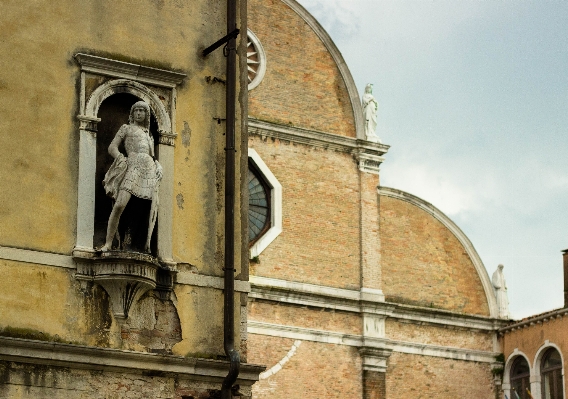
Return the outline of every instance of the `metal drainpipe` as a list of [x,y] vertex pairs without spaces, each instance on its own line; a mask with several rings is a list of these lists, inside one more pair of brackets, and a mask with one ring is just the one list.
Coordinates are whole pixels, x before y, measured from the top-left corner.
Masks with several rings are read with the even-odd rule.
[[[231,389],[237,378],[240,366],[240,355],[234,347],[234,284],[235,263],[234,258],[235,222],[234,218],[235,198],[235,118],[236,112],[235,108],[236,94],[236,37],[231,37],[228,42],[225,53],[227,57],[226,74],[226,142],[225,189],[225,235],[224,268],[224,350],[230,361],[229,371],[222,384],[221,399],[232,399]],[[227,0],[227,35],[236,30],[236,0]]]

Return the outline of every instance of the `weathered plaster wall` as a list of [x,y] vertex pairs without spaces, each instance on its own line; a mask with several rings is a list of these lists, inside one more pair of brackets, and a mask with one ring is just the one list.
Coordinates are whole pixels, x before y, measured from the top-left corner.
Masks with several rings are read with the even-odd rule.
[[[173,254],[182,271],[194,275],[223,276],[225,124],[213,118],[225,118],[225,85],[206,79],[213,76],[224,80],[226,60],[220,49],[203,59],[199,52],[226,33],[226,5],[202,1],[183,2],[175,0],[130,2],[65,0],[56,2],[39,0],[27,3],[12,2],[2,3],[0,42],[0,151],[2,187],[0,197],[0,246],[71,255],[76,238],[79,152],[79,112],[80,68],[73,56],[78,52],[185,73],[187,77],[177,89],[177,125],[172,128],[177,135],[174,160]],[[1,260],[0,328],[10,327],[12,332],[38,334],[83,344],[144,351],[172,351],[178,355],[222,356],[222,291],[220,287],[206,288],[207,284],[177,284],[172,301],[160,301],[150,293],[131,309],[131,317],[121,329],[109,311],[107,293],[91,283],[84,287],[74,279],[74,270]],[[240,155],[246,152],[246,134],[242,117],[246,112],[246,85],[237,84],[237,176],[236,209],[240,209]],[[236,273],[247,277],[246,266],[241,267],[241,246],[236,245]],[[237,343],[240,339],[240,305],[237,299],[235,320]],[[241,214],[236,212],[237,242],[240,242]],[[239,54],[244,55],[247,40],[243,37],[239,43]],[[107,78],[101,78],[99,82],[87,81],[87,91]],[[239,13],[244,15],[246,2],[239,2]],[[245,20],[239,26],[246,32]]]
[[381,263],[384,293],[387,301],[404,303],[427,307],[431,307],[471,314],[490,315],[487,301],[479,275],[461,243],[444,225],[429,214],[407,202],[385,196],[380,196],[380,219]]
[[255,149],[282,185],[283,197],[283,231],[272,244],[267,247],[259,257],[260,263],[251,263],[251,273],[257,276],[269,277],[341,288],[358,289],[360,285],[360,279],[359,186],[357,165],[351,155],[272,139],[263,140],[256,136],[249,139],[249,146]]
[[564,362],[564,370],[568,365],[568,360],[566,355],[568,352],[568,337],[566,333],[568,326],[568,317],[566,315],[559,317],[555,317],[549,318],[545,321],[536,322],[523,328],[505,332],[501,338],[502,349],[506,360],[513,354],[516,349],[527,356],[531,369],[533,368],[535,359],[538,351],[543,347],[553,345],[561,352]]
[[51,367],[39,365],[28,365],[11,362],[0,361],[0,399],[40,398],[65,399],[71,398],[82,399],[115,399],[132,398],[155,399],[180,399],[184,398],[205,399],[212,398],[211,393],[219,387],[211,383],[191,381],[160,375],[153,375],[131,374],[116,372],[104,372],[97,370],[80,370],[61,367]]
[[262,120],[332,133],[352,137],[356,136],[352,109],[345,83],[331,55],[312,29],[299,15],[280,0],[249,0],[249,27],[257,35],[266,53],[267,61],[266,75],[260,85],[249,93],[249,115]]

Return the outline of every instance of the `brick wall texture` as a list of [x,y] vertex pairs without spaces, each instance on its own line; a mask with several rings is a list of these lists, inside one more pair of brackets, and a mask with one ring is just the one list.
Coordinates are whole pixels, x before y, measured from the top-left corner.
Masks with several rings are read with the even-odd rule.
[[372,371],[364,370],[363,373],[364,374],[363,381],[363,399],[386,399],[386,374],[381,372]]
[[249,318],[255,321],[280,324],[313,329],[320,329],[325,328],[325,330],[349,334],[362,334],[362,324],[360,316],[354,313],[318,308],[309,308],[305,306],[300,306],[285,304],[274,304],[274,302],[267,302],[259,300],[249,302]]
[[[292,358],[285,364],[281,370],[267,379],[257,382],[253,387],[253,398],[273,399],[292,398],[306,398],[331,399],[360,398],[362,390],[361,365],[357,350],[353,347],[329,344],[323,344],[304,341],[298,348]],[[249,334],[249,362],[265,364],[270,368],[283,358],[291,348],[294,343],[293,339],[264,336]]]
[[393,353],[389,358],[388,371],[386,377],[386,398],[391,399],[423,398],[450,399],[480,398],[489,399],[494,398],[493,387],[493,378],[489,364],[407,354]]
[[387,319],[385,328],[388,338],[395,339],[400,341],[413,342],[433,345],[488,351],[492,351],[493,341],[493,333],[489,332],[487,333],[448,326],[418,325],[413,323],[397,321],[392,319]]
[[259,39],[266,53],[267,65],[265,77],[258,87],[249,92],[249,116],[268,121],[327,132],[351,137],[355,137],[353,111],[346,87],[334,60],[322,42],[304,20],[280,0],[249,0],[248,10],[249,27]]
[[380,196],[380,219],[381,263],[383,282],[383,290],[387,301],[437,308],[471,314],[489,315],[488,304],[479,275],[461,243],[444,225],[428,213],[405,201],[385,196]]
[[283,233],[259,255],[260,263],[251,264],[251,275],[282,279],[349,289],[360,289],[360,216],[358,173],[357,165],[351,155],[282,141],[269,138],[264,140],[256,136],[249,138],[249,146],[255,149],[282,185],[283,207]]

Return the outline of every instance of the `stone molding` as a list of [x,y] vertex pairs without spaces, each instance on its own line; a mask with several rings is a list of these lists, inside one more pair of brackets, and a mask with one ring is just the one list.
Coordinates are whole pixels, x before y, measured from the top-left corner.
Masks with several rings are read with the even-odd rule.
[[299,346],[301,345],[302,341],[296,340],[286,355],[282,359],[269,369],[264,372],[260,374],[259,379],[261,380],[266,379],[275,374],[278,373],[296,352]]
[[341,53],[329,35],[314,17],[302,6],[295,0],[281,0],[294,11],[307,23],[322,42],[329,52],[336,64],[346,86],[349,96],[353,113],[356,131],[356,138],[364,140],[365,135],[363,114],[361,108],[361,100],[355,82],[345,61]]
[[363,370],[368,371],[372,371],[384,373],[387,371],[387,361],[391,354],[392,354],[392,350],[388,349],[380,349],[369,347],[360,347],[359,350],[362,360]]
[[289,126],[263,121],[250,117],[248,119],[248,126],[249,134],[257,135],[263,137],[269,137],[277,139],[335,151],[349,153],[355,156],[367,156],[371,159],[375,159],[381,162],[384,160],[383,155],[387,153],[390,146],[384,144],[371,142],[363,140],[320,131]]
[[256,166],[271,187],[271,203],[270,214],[271,218],[270,225],[271,227],[250,247],[249,251],[251,259],[257,256],[271,243],[279,236],[283,229],[282,218],[282,186],[274,175],[255,150],[249,147],[248,152],[248,156]]
[[530,317],[526,319],[516,322],[514,322],[499,329],[499,334],[502,335],[513,331],[527,328],[547,322],[553,319],[560,319],[563,317],[568,316],[568,308],[562,308],[549,312],[539,315]]
[[173,88],[184,80],[187,75],[183,73],[159,69],[137,64],[114,60],[82,53],[79,53],[74,56],[83,71],[100,75],[128,79],[162,87]]
[[496,318],[500,317],[492,284],[486,269],[482,261],[470,240],[454,222],[436,207],[420,198],[400,190],[386,187],[379,187],[378,190],[379,195],[397,199],[407,202],[419,208],[432,216],[446,227],[455,236],[465,249],[473,264],[478,274],[485,292],[488,305],[491,317]]
[[[0,337],[0,360],[34,364],[38,364],[69,368],[128,373],[142,373],[146,374],[157,373],[157,375],[171,376],[186,379],[200,379],[221,384],[226,375],[229,367],[229,361],[224,361],[194,358],[104,348],[14,338]],[[258,380],[258,375],[266,368],[260,365],[241,363],[239,376],[236,382],[248,387]]]
[[494,352],[477,350],[442,346],[418,343],[381,338],[370,338],[359,335],[347,334],[324,330],[320,330],[284,325],[260,322],[248,320],[248,333],[253,334],[293,339],[298,340],[365,348],[365,350],[378,349],[395,352],[416,355],[436,357],[459,360],[488,363],[495,363],[495,357],[500,353]]
[[[65,268],[68,269],[77,269],[77,263],[73,256],[24,249],[0,246],[0,259],[15,261],[36,265],[40,265]],[[179,271],[176,275],[175,283],[222,290],[224,286],[224,279],[221,277],[206,275],[184,271]],[[250,292],[250,283],[247,281],[235,280],[235,291],[246,293]]]
[[373,315],[383,316],[416,324],[425,324],[466,329],[474,331],[496,331],[507,323],[506,321],[489,317],[457,313],[444,310],[372,300],[368,300],[366,292],[289,281],[255,276],[250,276],[251,291],[250,298],[278,302],[358,313],[365,313]]

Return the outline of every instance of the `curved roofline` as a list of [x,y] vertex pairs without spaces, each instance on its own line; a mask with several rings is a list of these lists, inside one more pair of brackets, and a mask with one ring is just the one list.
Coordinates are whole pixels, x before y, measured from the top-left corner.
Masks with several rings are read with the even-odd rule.
[[496,299],[494,293],[492,284],[487,271],[482,261],[470,240],[456,224],[447,216],[437,208],[425,200],[403,191],[387,187],[378,187],[378,194],[405,201],[419,208],[432,216],[450,230],[462,245],[471,259],[478,274],[485,292],[491,317],[498,318],[498,309]]
[[365,140],[363,114],[361,111],[361,100],[353,78],[341,53],[329,35],[314,17],[301,5],[295,0],[281,0],[299,15],[312,29],[320,39],[331,55],[334,60],[345,83],[349,95],[354,117],[356,133],[356,138]]

